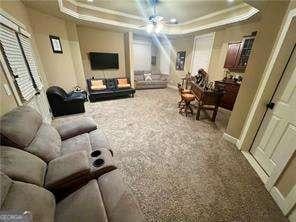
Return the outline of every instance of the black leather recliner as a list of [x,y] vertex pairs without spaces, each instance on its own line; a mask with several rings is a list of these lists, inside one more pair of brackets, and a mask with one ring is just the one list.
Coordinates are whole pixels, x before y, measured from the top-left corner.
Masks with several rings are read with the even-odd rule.
[[85,112],[84,102],[86,101],[86,96],[87,95],[82,92],[74,92],[66,93],[65,90],[60,87],[56,86],[53,86],[48,88],[46,92],[49,103],[54,117],[72,114],[81,113]]

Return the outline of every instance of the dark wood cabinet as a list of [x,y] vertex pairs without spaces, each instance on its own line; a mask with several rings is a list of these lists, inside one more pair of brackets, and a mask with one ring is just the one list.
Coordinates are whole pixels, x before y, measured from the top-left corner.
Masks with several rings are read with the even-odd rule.
[[238,57],[242,42],[237,42],[235,43],[229,43],[228,45],[228,49],[224,66],[224,68],[232,69],[236,67],[236,65],[237,57]]
[[232,110],[240,87],[240,84],[237,83],[233,80],[231,79],[229,80],[215,81],[215,87],[217,87],[224,90],[224,93],[221,99],[220,105],[219,106],[226,109],[231,110]]
[[231,71],[244,72],[247,65],[248,61],[252,48],[256,33],[254,31],[254,34],[250,36],[247,36],[243,38],[242,42],[229,43],[228,45],[228,49],[225,62],[224,67],[225,68],[229,69]]

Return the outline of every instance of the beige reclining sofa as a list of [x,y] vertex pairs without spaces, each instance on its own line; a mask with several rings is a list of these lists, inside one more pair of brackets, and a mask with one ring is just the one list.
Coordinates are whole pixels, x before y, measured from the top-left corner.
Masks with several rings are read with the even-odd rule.
[[103,133],[91,118],[80,118],[62,125],[55,127],[43,122],[40,114],[32,108],[27,106],[23,106],[15,109],[1,117],[0,123],[1,143],[1,157],[0,161],[1,179],[1,210],[13,210],[30,211],[33,216],[33,221],[78,221],[145,221],[138,205],[128,187],[123,182],[119,171],[114,164],[110,147]]

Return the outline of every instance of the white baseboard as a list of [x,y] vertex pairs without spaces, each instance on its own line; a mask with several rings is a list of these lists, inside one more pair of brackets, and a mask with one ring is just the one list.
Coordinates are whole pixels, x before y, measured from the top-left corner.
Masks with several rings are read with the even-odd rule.
[[270,192],[270,193],[273,198],[284,214],[285,215],[287,215],[291,209],[292,203],[291,204],[288,200],[287,202],[287,198],[288,197],[284,198],[279,190],[275,187],[273,187]]
[[178,87],[175,86],[170,84],[167,84],[167,87],[173,89],[178,90]]
[[224,133],[223,136],[224,139],[229,142],[235,145],[237,144],[239,140],[236,138],[226,133]]
[[243,151],[242,152],[242,153],[244,156],[248,161],[257,174],[265,185],[266,181],[267,183],[268,178],[267,174],[265,172],[255,159],[249,152]]
[[296,222],[296,207],[289,216],[288,218],[290,222]]

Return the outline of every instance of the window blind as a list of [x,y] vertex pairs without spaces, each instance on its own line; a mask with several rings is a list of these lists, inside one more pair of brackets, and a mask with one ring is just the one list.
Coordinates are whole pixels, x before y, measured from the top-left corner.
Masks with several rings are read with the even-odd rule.
[[19,90],[21,96],[23,100],[28,101],[35,95],[36,91],[33,84],[31,77],[19,44],[17,36],[15,31],[8,28],[1,24],[0,25],[0,41],[2,49],[3,49],[4,55],[7,61],[13,76],[14,76],[16,84]]
[[34,58],[31,42],[31,40],[27,37],[21,34],[18,34],[22,47],[24,51],[25,56],[27,60],[32,77],[35,83],[38,90],[41,90],[43,86],[39,76],[36,64]]

